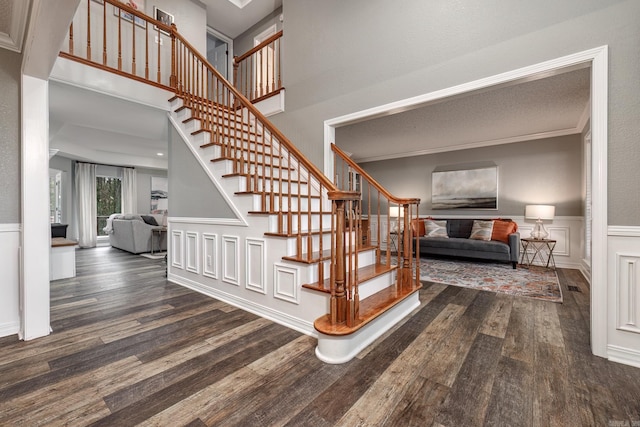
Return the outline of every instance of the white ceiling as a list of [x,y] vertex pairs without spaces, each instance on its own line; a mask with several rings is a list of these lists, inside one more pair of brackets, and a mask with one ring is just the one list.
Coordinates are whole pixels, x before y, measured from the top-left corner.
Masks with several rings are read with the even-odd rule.
[[[574,70],[559,70],[556,74],[537,79],[511,83],[506,85],[447,99],[408,111],[338,128],[336,134],[336,143],[345,151],[351,153],[354,161],[363,162],[471,148],[530,140],[552,136],[580,133],[589,114],[590,86],[590,68]],[[402,133],[398,135],[398,129],[402,129]]]
[[[235,38],[250,28],[282,5],[282,0],[200,0],[207,6],[207,23],[209,26],[231,38]],[[245,5],[240,7],[237,5]]]

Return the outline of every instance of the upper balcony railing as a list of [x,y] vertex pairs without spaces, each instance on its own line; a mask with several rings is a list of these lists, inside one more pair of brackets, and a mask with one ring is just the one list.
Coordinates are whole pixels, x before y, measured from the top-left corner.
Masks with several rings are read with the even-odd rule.
[[281,74],[281,39],[284,31],[279,31],[250,50],[243,54],[234,58],[234,85],[244,96],[253,102],[257,102],[274,95],[280,92],[283,88]]

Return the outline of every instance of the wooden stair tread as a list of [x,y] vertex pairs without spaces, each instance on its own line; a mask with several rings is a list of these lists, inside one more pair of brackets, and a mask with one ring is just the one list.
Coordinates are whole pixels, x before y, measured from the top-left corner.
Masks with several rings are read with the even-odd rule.
[[[304,253],[299,256],[283,256],[282,259],[285,260],[307,264],[310,264],[330,259],[331,257],[331,249],[326,249],[321,253],[317,251],[311,253],[311,260],[308,259],[308,254]],[[359,252],[367,251],[378,248],[375,246],[363,246],[358,249]]]
[[277,237],[288,238],[302,236],[300,237],[305,237],[322,234],[330,234],[332,230],[329,229],[325,230],[313,230],[309,232],[293,233],[284,232],[280,233],[276,232],[265,232],[264,235],[266,236]]
[[[368,266],[358,268],[358,283],[362,283],[392,271],[398,267],[394,265],[392,266],[380,263],[376,263]],[[330,293],[330,279],[325,279],[322,284],[317,282],[309,284],[303,284],[302,287],[326,293]]]
[[318,195],[311,195],[292,193],[282,192],[276,191],[272,192],[268,191],[263,192],[257,191],[248,190],[244,191],[235,192],[234,194],[239,195],[259,195],[279,197],[297,197],[307,199],[318,199],[321,197]]
[[419,290],[422,286],[419,281],[412,286],[396,290],[396,286],[391,286],[380,291],[360,301],[359,308],[359,314],[354,325],[350,327],[345,324],[331,324],[330,315],[324,315],[314,321],[314,326],[317,331],[326,335],[339,336],[348,335],[354,333],[370,322],[378,317]]

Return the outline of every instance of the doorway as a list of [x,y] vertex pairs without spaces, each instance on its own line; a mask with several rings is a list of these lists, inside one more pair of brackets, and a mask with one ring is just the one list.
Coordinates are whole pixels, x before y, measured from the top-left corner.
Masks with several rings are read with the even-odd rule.
[[432,102],[478,90],[538,76],[567,67],[582,67],[591,64],[591,131],[590,135],[591,147],[591,178],[590,182],[591,210],[590,232],[591,242],[591,348],[595,355],[607,358],[607,240],[607,124],[608,46],[603,46],[589,50],[448,88],[326,120],[324,124],[324,171],[327,176],[333,176],[331,145],[335,140],[335,129],[340,127],[422,106]]
[[207,60],[226,80],[230,80],[232,67],[233,55],[233,41],[219,32],[209,28],[207,31]]

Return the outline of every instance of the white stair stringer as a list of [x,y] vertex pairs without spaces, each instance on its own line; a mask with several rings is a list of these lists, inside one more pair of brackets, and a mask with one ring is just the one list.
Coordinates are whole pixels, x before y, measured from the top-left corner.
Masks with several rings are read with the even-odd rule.
[[[320,268],[325,279],[330,276],[330,260],[307,263],[284,259],[296,256],[297,238],[278,234],[278,215],[261,213],[262,196],[248,193],[250,181],[246,176],[234,173],[235,160],[221,159],[222,150],[218,144],[209,144],[211,136],[209,132],[199,132],[200,120],[188,120],[192,112],[186,107],[177,112],[179,100],[172,105],[169,120],[234,213],[235,218],[192,218],[170,217],[168,227],[168,279],[174,282],[319,339],[316,355],[328,363],[341,363],[351,358],[390,327],[387,322],[374,321],[358,333],[341,337],[326,337],[314,330],[314,321],[329,312],[329,294],[304,288],[303,284],[318,282]],[[319,251],[321,239],[324,250],[330,248],[331,203],[324,193],[322,198],[310,198],[312,212],[295,213],[291,218],[292,232],[311,233],[309,238],[303,234],[303,248],[311,241],[313,252]],[[298,182],[279,181],[279,174],[290,175],[289,166],[297,169],[297,161],[285,154],[276,164],[284,168],[265,168],[264,174],[273,176],[271,182],[259,184],[277,192],[281,183],[285,194],[291,186],[291,210],[296,209],[299,201],[303,210],[308,208],[309,199],[304,196],[310,191],[312,195],[319,193],[319,183],[302,172]],[[359,286],[359,298],[363,299],[393,285],[395,274],[391,272],[376,277]],[[260,124],[253,123],[249,126],[235,123],[239,129],[252,133],[252,141],[244,144],[260,144],[265,131]],[[375,249],[357,253],[359,268],[375,263]],[[283,150],[273,141],[274,145],[265,149],[276,157]],[[286,214],[282,214],[284,221],[280,224],[285,232],[289,227]],[[354,232],[344,238],[348,242],[355,242]],[[289,206],[289,196],[282,195],[284,206]],[[415,306],[416,295],[411,303],[402,307]],[[225,112],[225,121],[229,121],[231,113]],[[318,234],[321,225],[325,232]],[[406,313],[406,309],[392,311]]]

